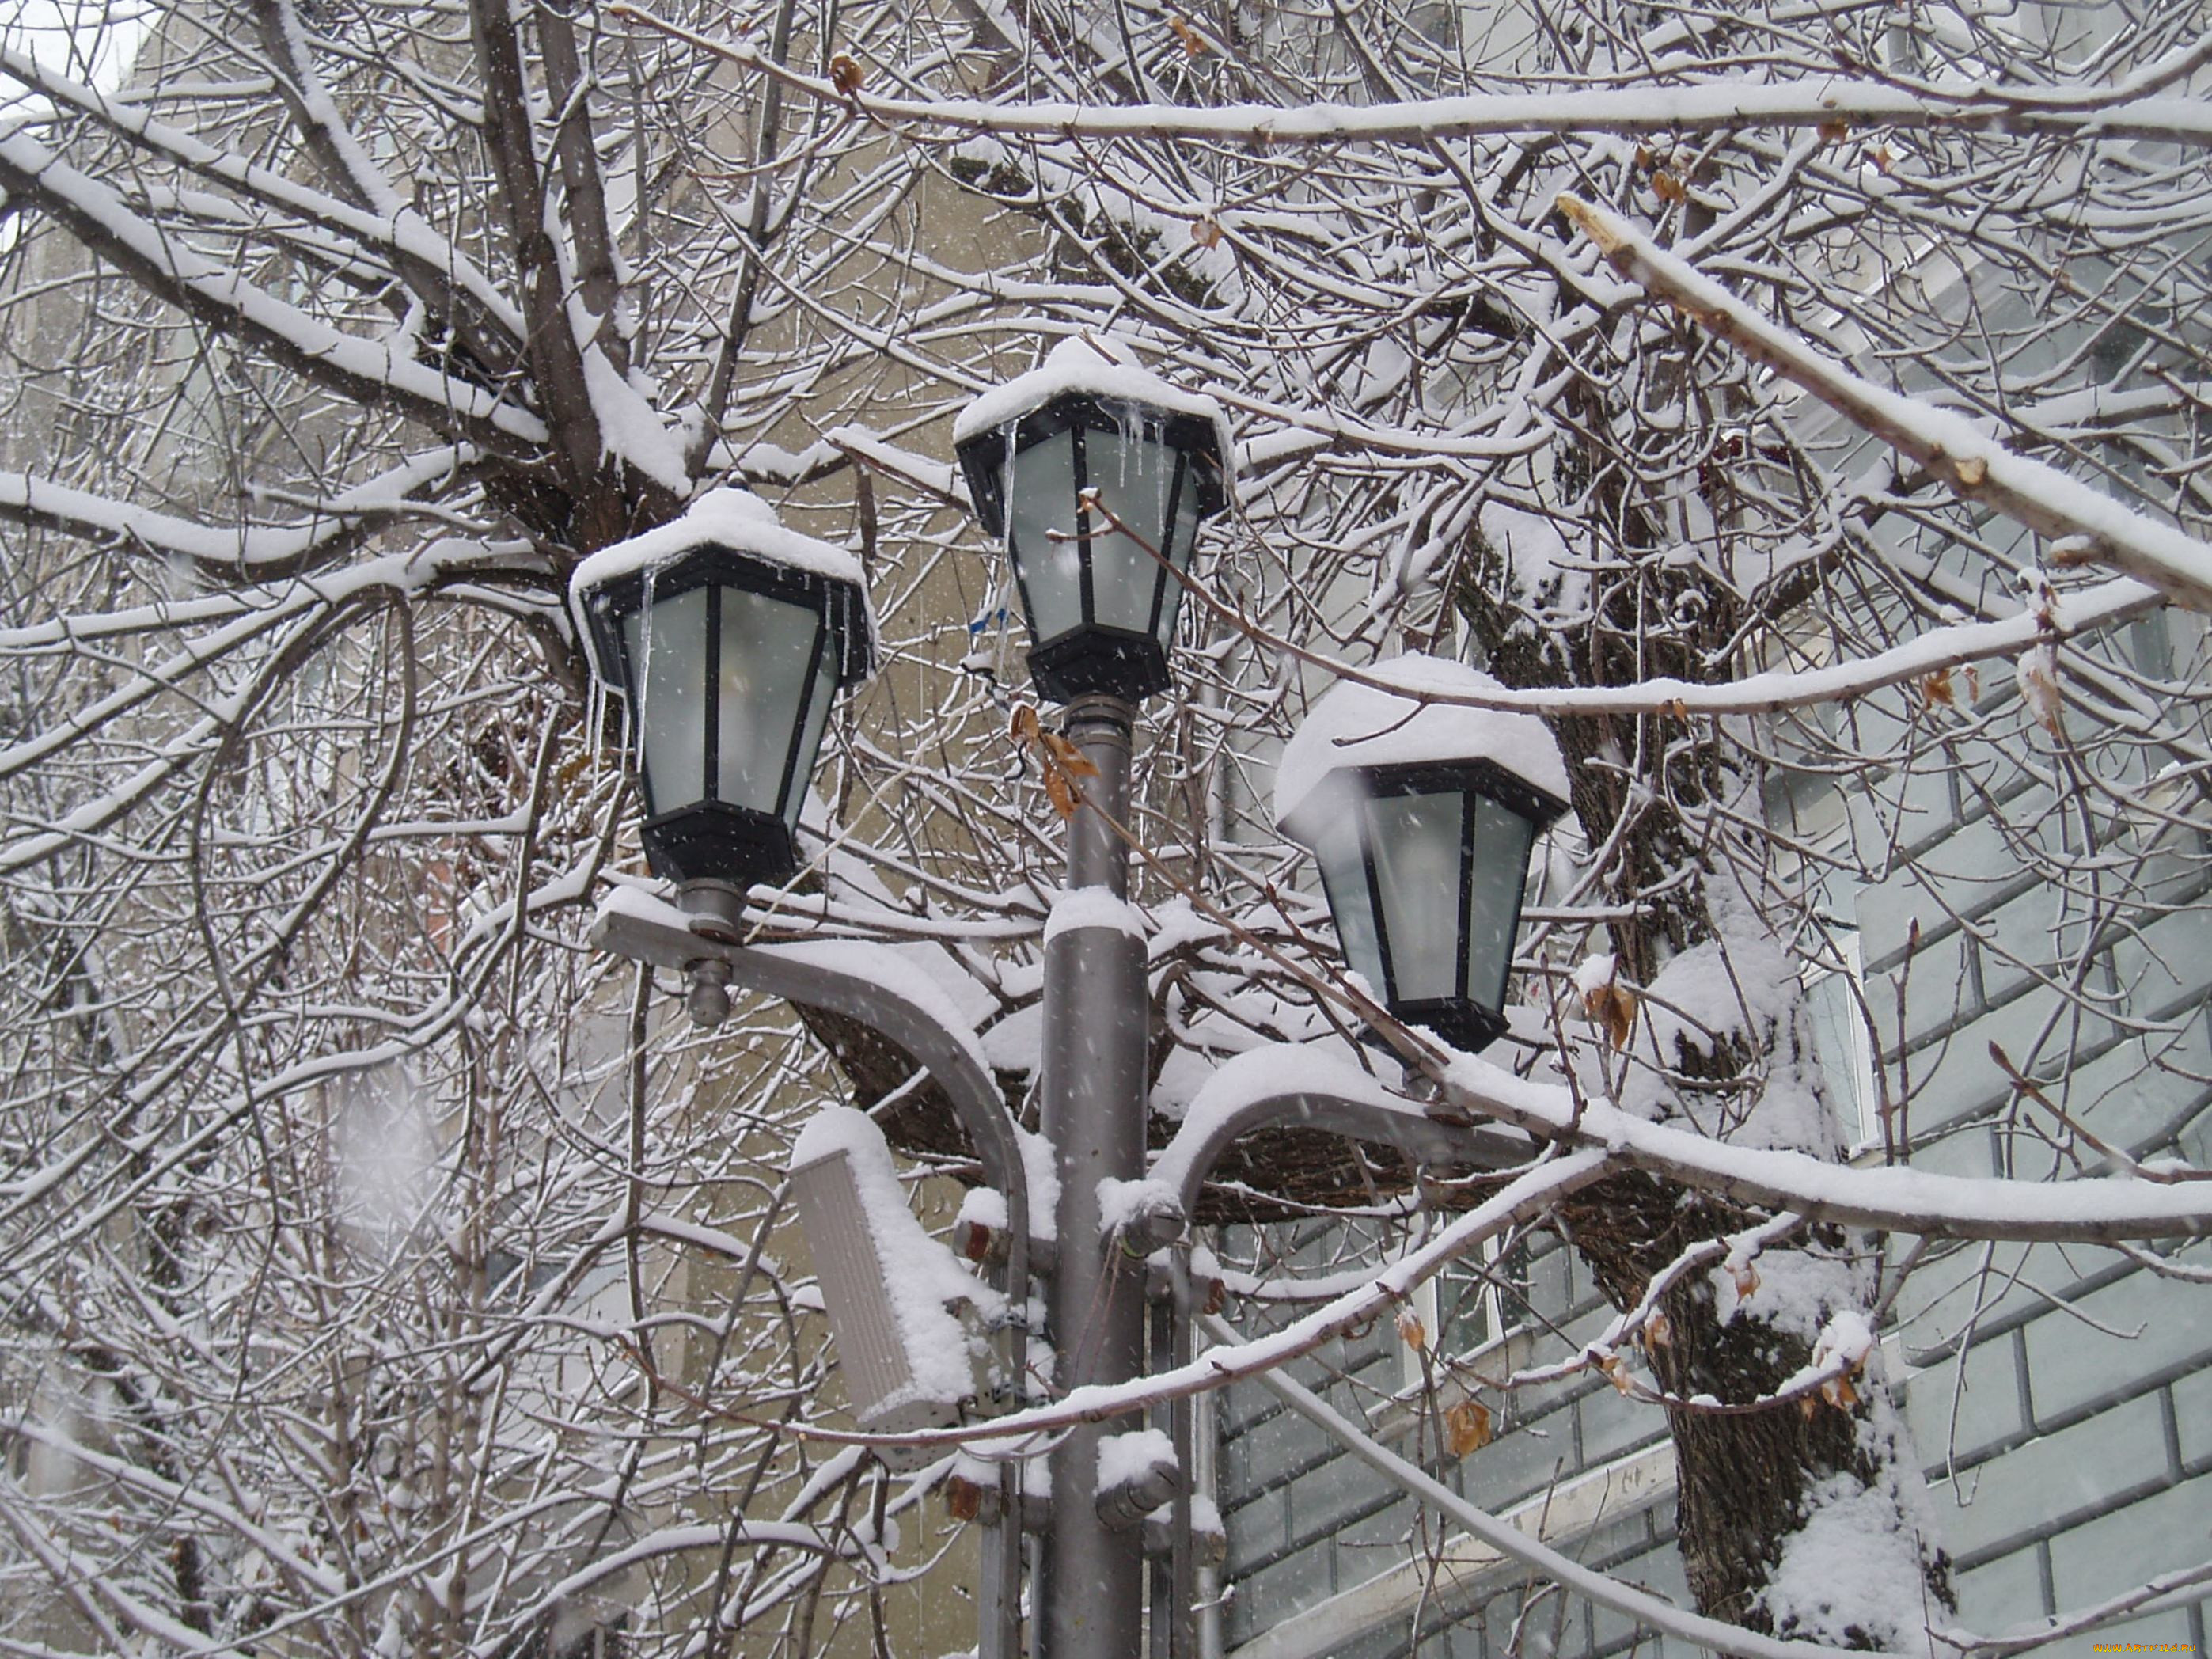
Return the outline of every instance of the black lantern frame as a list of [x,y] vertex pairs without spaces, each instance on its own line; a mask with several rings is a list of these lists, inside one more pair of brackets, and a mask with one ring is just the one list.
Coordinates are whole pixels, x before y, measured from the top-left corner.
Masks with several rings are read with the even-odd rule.
[[[680,884],[726,883],[741,889],[757,881],[781,882],[799,868],[795,832],[835,690],[868,678],[875,665],[875,644],[865,592],[857,584],[710,540],[669,561],[596,584],[581,595],[602,676],[624,699],[628,740],[637,756],[647,811],[640,836],[653,874]],[[812,622],[796,705],[781,746],[781,771],[769,806],[721,799],[724,666],[727,593],[769,599]],[[648,763],[644,664],[635,659],[629,624],[656,607],[704,590],[704,647],[696,678],[679,691],[701,697],[698,790],[672,792],[665,780],[656,782]]]
[[[1198,527],[1226,503],[1219,440],[1212,421],[1144,404],[1079,392],[1065,392],[1003,425],[973,434],[956,448],[976,513],[990,537],[1006,541],[1033,645],[1027,659],[1038,693],[1054,702],[1099,693],[1135,702],[1170,685],[1166,652],[1181,597],[1180,572],[1188,573]],[[1091,486],[1089,438],[1101,433],[1157,441],[1173,458],[1156,558],[1151,562],[1149,591],[1134,607],[1148,618],[1143,629],[1103,623],[1093,540],[1114,533],[1114,526],[1083,504]],[[1073,535],[1079,580],[1079,615],[1071,623],[1040,614],[1026,561],[1058,553],[1059,549],[1019,546],[1009,529],[1008,492],[1017,456],[1064,433],[1072,434]],[[1180,533],[1188,508],[1189,531]]]
[[[1533,849],[1538,837],[1568,809],[1565,803],[1488,760],[1469,759],[1339,768],[1322,779],[1282,825],[1286,833],[1315,853],[1332,915],[1349,964],[1367,976],[1394,1018],[1433,1030],[1455,1048],[1479,1053],[1508,1030],[1504,1008]],[[1410,994],[1402,939],[1393,950],[1394,919],[1434,913],[1442,894],[1389,891],[1391,875],[1377,862],[1377,826],[1370,804],[1419,799],[1455,799],[1460,815],[1450,989],[1444,994]],[[1492,889],[1492,896],[1510,891],[1510,902],[1493,908],[1493,939],[1474,938],[1477,885],[1485,862],[1514,854],[1507,885]],[[1480,832],[1485,804],[1510,816],[1516,848],[1490,846]],[[1487,944],[1492,954],[1478,962],[1478,948]]]

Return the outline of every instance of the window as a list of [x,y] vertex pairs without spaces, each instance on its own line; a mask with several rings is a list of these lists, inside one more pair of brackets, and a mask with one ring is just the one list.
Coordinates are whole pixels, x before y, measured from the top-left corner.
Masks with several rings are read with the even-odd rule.
[[[1433,1355],[1458,1360],[1488,1348],[1529,1324],[1530,1249],[1525,1238],[1503,1243],[1492,1239],[1478,1254],[1462,1258],[1417,1287],[1413,1304],[1429,1336]],[[1409,1346],[1404,1350],[1407,1385],[1419,1384],[1423,1372],[1421,1356]]]
[[1805,998],[1815,1056],[1848,1146],[1854,1151],[1880,1142],[1881,1136],[1874,1044],[1863,1005],[1864,977],[1858,929],[1830,920],[1825,929],[1827,948],[1804,969]]

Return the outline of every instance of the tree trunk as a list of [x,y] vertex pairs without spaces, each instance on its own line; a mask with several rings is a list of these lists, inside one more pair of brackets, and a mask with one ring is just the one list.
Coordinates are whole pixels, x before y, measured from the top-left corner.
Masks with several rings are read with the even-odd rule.
[[[1788,1547],[1819,1504],[1838,1492],[1878,1492],[1917,1562],[1923,1606],[1952,1607],[1948,1558],[1921,1540],[1911,1515],[1918,1477],[1902,1429],[1875,1379],[1739,1413],[1670,1403],[1666,1408],[1677,1458],[1677,1538],[1699,1611],[1757,1630],[1875,1649],[1901,1634],[1844,1604],[1808,1615],[1800,1599],[1777,1609],[1765,1599]],[[1725,940],[1713,915],[1706,811],[1735,782],[1720,725],[1672,716],[1587,716],[1556,721],[1578,817],[1589,847],[1613,847],[1607,891],[1636,914],[1609,925],[1620,984],[1646,988],[1684,951]],[[1575,633],[1531,627],[1512,590],[1512,567],[1478,538],[1451,597],[1504,683],[1518,686],[1625,685],[1659,674],[1708,680],[1746,619],[1732,596],[1681,566],[1632,556],[1627,571],[1596,598],[1596,624]],[[1833,1230],[1811,1230],[1770,1249],[1765,1261],[1784,1279],[1826,1286],[1822,1298],[1753,1299],[1754,1265],[1724,1310],[1712,1266],[1688,1272],[1660,1297],[1661,1320],[1644,1345],[1656,1382],[1670,1398],[1744,1405],[1770,1397],[1811,1362],[1820,1318],[1871,1310],[1874,1284],[1854,1240]],[[1768,1218],[1650,1175],[1629,1171],[1587,1188],[1561,1206],[1560,1223],[1610,1302],[1625,1312],[1643,1302],[1651,1281],[1693,1244],[1742,1232]],[[1698,1048],[1681,1041],[1666,1059],[1676,1090],[1694,1089],[1698,1121],[1740,1124],[1758,1106],[1778,1047],[1797,1040],[1779,1024]],[[1681,1098],[1662,1088],[1661,1115],[1687,1119]],[[1885,1608],[1910,1622],[1921,1609]]]

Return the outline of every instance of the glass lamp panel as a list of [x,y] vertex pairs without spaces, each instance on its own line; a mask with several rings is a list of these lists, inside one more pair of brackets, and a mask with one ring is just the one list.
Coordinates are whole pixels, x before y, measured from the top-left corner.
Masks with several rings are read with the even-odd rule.
[[1127,531],[1110,530],[1103,518],[1095,522],[1091,547],[1095,623],[1142,634],[1152,626],[1155,589],[1165,574],[1151,549],[1164,550],[1164,533],[1169,523],[1176,453],[1157,437],[1133,428],[1122,431],[1091,430],[1085,433],[1086,484],[1097,491],[1101,503]]
[[[1169,556],[1176,571],[1188,573],[1199,521],[1194,505],[1194,492],[1187,479],[1182,507],[1176,515],[1173,538],[1169,548]],[[1156,635],[1164,647],[1170,645],[1183,592],[1182,583],[1170,577],[1164,586]]]
[[772,815],[779,810],[781,787],[799,720],[801,696],[822,623],[816,609],[727,586],[721,589],[717,799]]
[[816,762],[836,689],[834,653],[825,647],[811,689],[804,729],[791,781],[791,788],[783,815],[787,824],[795,830]]
[[1457,994],[1461,907],[1461,858],[1464,797],[1456,793],[1373,797],[1365,804],[1369,838],[1392,974],[1392,1000],[1405,1002],[1449,998]]
[[1469,998],[1492,1011],[1503,1008],[1528,864],[1534,837],[1534,827],[1520,815],[1491,799],[1475,796],[1472,878],[1469,884],[1466,922]]
[[1034,644],[1043,644],[1083,625],[1080,545],[1073,538],[1078,526],[1073,433],[1060,432],[1018,452],[1012,459],[1007,505],[1007,522],[1011,549],[1030,608]]
[[707,635],[707,591],[695,588],[649,602],[625,617],[623,625],[637,706],[633,712],[649,813],[656,815],[697,802],[704,797]]
[[1315,804],[1301,811],[1301,819],[1311,815],[1313,849],[1347,967],[1364,978],[1378,995],[1388,995],[1359,832],[1359,782],[1352,775],[1340,772],[1318,786]]

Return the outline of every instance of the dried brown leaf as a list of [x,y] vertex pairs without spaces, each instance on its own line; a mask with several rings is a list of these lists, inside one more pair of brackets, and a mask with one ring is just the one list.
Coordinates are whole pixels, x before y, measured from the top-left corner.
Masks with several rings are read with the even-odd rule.
[[1080,798],[1075,785],[1059,769],[1048,766],[1043,774],[1043,781],[1048,798],[1060,818],[1065,822],[1072,819],[1080,806]]
[[1491,1412],[1478,1401],[1469,1398],[1451,1407],[1444,1415],[1447,1444],[1454,1456],[1463,1457],[1489,1443],[1492,1437]]
[[1042,738],[1048,761],[1071,778],[1097,777],[1100,775],[1098,768],[1079,747],[1060,733],[1044,731]]
[[1632,990],[1611,982],[1592,988],[1585,993],[1584,1006],[1587,1017],[1605,1030],[1614,1048],[1625,1049],[1632,1037],[1641,1000]]
[[956,1522],[969,1522],[976,1520],[981,1510],[982,1493],[981,1486],[967,1479],[956,1475],[945,1481],[945,1494],[951,1517]]
[[1399,1335],[1408,1346],[1419,1351],[1425,1350],[1428,1345],[1425,1326],[1417,1313],[1409,1308],[1401,1310],[1396,1318],[1396,1328]]
[[864,73],[860,64],[849,56],[840,53],[832,58],[830,68],[831,83],[842,94],[850,96],[858,92],[864,82]]

